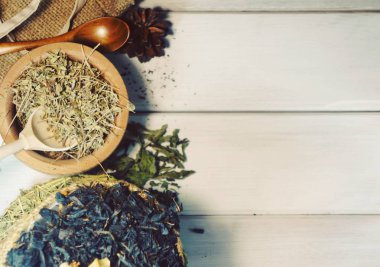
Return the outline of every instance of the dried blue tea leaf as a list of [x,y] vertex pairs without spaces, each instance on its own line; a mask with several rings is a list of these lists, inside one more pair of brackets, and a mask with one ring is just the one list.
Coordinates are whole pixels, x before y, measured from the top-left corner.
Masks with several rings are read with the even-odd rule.
[[43,208],[40,210],[40,214],[42,218],[43,217],[47,223],[54,225],[58,225],[61,221],[61,218],[59,216],[57,211],[48,209],[47,208]]
[[61,229],[60,231],[59,229],[58,238],[59,240],[63,240],[70,236],[74,233],[73,230],[74,229]]
[[[183,207],[178,203],[177,194],[169,191],[165,193],[154,191],[141,193],[130,191],[128,187],[122,184],[117,184],[111,187],[96,184],[85,187],[81,187],[66,196],[61,194],[55,195],[60,208],[44,209],[40,211],[41,219],[36,222],[30,230],[22,234],[17,244],[8,254],[7,262],[11,266],[23,267],[30,266],[58,266],[65,262],[78,262],[82,266],[87,266],[97,259],[109,258],[112,266],[184,266],[183,258],[177,248],[179,229],[179,213]],[[155,138],[161,138],[159,133]]]
[[27,248],[22,250],[18,249],[13,249],[8,253],[7,257],[7,261],[10,266],[40,266],[41,263],[40,258],[40,251],[36,249],[27,249]]
[[202,228],[189,228],[189,232],[190,231],[194,233],[200,234],[204,234],[205,230]]
[[64,205],[68,205],[69,201],[66,196],[65,197],[62,193],[58,192],[56,194],[56,199],[57,203],[63,204]]
[[43,237],[43,233],[39,231],[33,231],[32,233],[31,231],[30,244],[30,248],[32,248],[39,249],[39,250],[43,249],[44,245]]

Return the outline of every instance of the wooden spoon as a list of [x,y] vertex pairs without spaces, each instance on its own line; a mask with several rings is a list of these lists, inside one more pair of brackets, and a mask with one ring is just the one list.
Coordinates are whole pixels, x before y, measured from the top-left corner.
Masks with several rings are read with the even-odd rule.
[[54,37],[35,41],[11,42],[0,43],[0,55],[1,55],[26,49],[30,49],[47,44],[59,42],[73,42],[85,44],[89,46],[94,46],[100,43],[101,44],[100,49],[106,52],[111,52],[116,50],[123,46],[128,40],[130,32],[128,24],[121,19],[110,17],[104,17],[95,19],[81,25],[65,34]]
[[74,141],[68,142],[68,145],[62,143],[55,139],[52,132],[48,130],[48,125],[46,121],[42,119],[43,112],[43,108],[37,108],[32,114],[29,118],[27,123],[25,127],[22,132],[20,132],[18,140],[8,144],[0,147],[0,160],[8,156],[18,152],[24,149],[27,150],[52,151],[58,152],[62,151],[66,151],[74,147],[76,144]]

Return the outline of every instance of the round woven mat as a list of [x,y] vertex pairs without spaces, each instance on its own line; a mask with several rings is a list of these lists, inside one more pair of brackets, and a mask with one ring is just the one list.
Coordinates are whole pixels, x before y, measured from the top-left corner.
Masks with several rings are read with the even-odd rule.
[[[6,238],[1,241],[0,246],[0,266],[9,266],[6,263],[7,253],[15,246],[17,241],[20,237],[22,232],[28,230],[32,226],[34,222],[40,218],[39,212],[43,208],[52,206],[56,203],[55,198],[57,192],[59,192],[67,194],[75,190],[81,186],[88,186],[96,184],[100,184],[109,188],[117,184],[122,184],[127,187],[132,192],[138,192],[141,197],[145,199],[147,196],[146,192],[142,189],[136,186],[125,181],[117,180],[113,178],[109,178],[109,180],[107,176],[94,176],[94,180],[88,179],[88,178],[92,176],[86,176],[87,179],[84,179],[82,184],[80,179],[76,179],[74,184],[69,185],[60,189],[55,192],[51,193],[44,201],[33,210],[30,213],[26,214],[15,223],[11,227]],[[185,263],[185,258],[183,249],[181,241],[178,236],[177,248],[179,254]],[[106,180],[98,178],[107,178]]]

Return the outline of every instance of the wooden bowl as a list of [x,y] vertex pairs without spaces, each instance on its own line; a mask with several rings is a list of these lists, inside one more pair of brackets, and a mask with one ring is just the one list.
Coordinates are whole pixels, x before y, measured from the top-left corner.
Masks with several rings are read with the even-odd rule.
[[[95,51],[88,60],[91,65],[97,68],[103,73],[103,77],[115,88],[114,91],[119,95],[119,99],[122,109],[121,113],[117,117],[115,123],[117,127],[106,139],[103,147],[95,151],[90,155],[78,159],[56,160],[32,151],[21,151],[15,156],[29,166],[43,173],[59,175],[67,175],[81,173],[93,168],[110,156],[112,152],[116,149],[126,131],[129,114],[128,108],[123,108],[128,106],[128,96],[126,88],[122,78],[117,70],[109,60],[100,53]],[[57,43],[40,47],[33,50],[18,60],[10,69],[4,78],[0,86],[0,132],[5,143],[9,143],[18,139],[18,135],[21,130],[16,122],[13,121],[15,116],[15,107],[13,103],[13,93],[8,89],[31,62],[38,62],[47,55],[48,52],[60,50],[64,52],[73,60],[78,60],[82,61],[84,57],[80,44],[72,43]],[[84,55],[89,55],[93,49],[83,45]]]

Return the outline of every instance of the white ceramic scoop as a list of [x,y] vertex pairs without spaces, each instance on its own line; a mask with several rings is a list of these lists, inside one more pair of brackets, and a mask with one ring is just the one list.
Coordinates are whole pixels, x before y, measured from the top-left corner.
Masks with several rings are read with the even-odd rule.
[[20,132],[18,140],[0,147],[0,160],[1,160],[8,156],[16,153],[22,150],[54,151],[59,152],[66,151],[74,147],[76,145],[73,141],[69,146],[66,146],[54,138],[52,132],[48,130],[48,125],[46,121],[42,119],[43,112],[42,108],[37,108],[32,114],[29,118],[27,123],[25,127],[22,132]]

